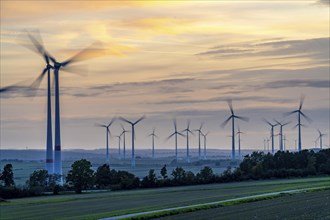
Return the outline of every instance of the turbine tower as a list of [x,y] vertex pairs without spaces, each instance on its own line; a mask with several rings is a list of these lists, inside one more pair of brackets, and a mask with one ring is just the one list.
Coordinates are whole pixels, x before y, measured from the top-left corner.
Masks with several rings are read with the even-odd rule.
[[122,131],[121,135],[123,135],[123,159],[126,160],[126,135],[125,134],[130,131],[126,130],[125,129],[123,125],[121,125],[122,129]]
[[270,139],[268,137],[266,141],[267,141],[267,148],[268,154],[270,150],[269,149],[269,145]]
[[158,137],[155,133],[155,128],[153,128],[153,132],[147,136],[151,136],[152,138],[152,159],[154,159],[154,140],[155,136],[157,139]]
[[200,129],[193,130],[198,132],[198,142],[199,146],[198,151],[198,159],[201,160],[201,140],[202,128],[204,123],[202,122],[199,128]]
[[271,125],[271,135],[272,149],[272,153],[273,155],[275,150],[274,149],[274,127],[275,127],[279,124],[273,124],[268,121],[265,119],[263,119],[265,123],[267,123],[270,127]]
[[204,139],[204,160],[206,160],[206,145],[207,135],[210,133],[208,132],[205,134],[201,133]]
[[133,169],[135,166],[135,154],[134,147],[135,133],[134,126],[145,118],[145,116],[142,116],[142,117],[137,120],[138,121],[132,122],[122,117],[120,117],[121,120],[131,125],[132,127],[132,156],[131,165]]
[[301,120],[301,116],[303,116],[310,124],[312,120],[302,112],[302,108],[305,97],[306,96],[301,96],[299,108],[298,109],[288,113],[285,115],[289,115],[297,113],[298,117],[298,124],[295,126],[298,127],[298,151],[301,151],[302,149],[301,132],[301,125],[302,127]]
[[287,140],[285,135],[284,134],[283,141],[283,150],[286,151],[286,142],[289,140]]
[[183,136],[184,138],[184,135],[177,131],[177,124],[176,119],[173,119],[174,129],[174,133],[172,133],[168,138],[167,136],[166,141],[170,139],[173,136],[175,136],[175,152],[176,162],[178,159],[178,154],[177,139],[177,135]]
[[110,127],[113,123],[115,120],[115,118],[113,118],[110,122],[110,123],[106,125],[102,124],[96,124],[96,126],[105,128],[106,134],[106,162],[109,166],[110,162],[109,151],[109,134],[111,137]]
[[241,134],[245,134],[245,133],[240,131],[239,124],[238,126],[238,130],[236,134],[238,135],[238,158],[241,159]]
[[266,145],[267,139],[265,139],[263,140],[264,146],[264,153],[266,150]]
[[321,133],[322,132],[318,129],[319,136],[317,140],[320,140],[320,148],[321,150],[323,146],[322,145],[322,137],[326,135],[327,134]]
[[193,132],[189,129],[190,127],[190,120],[188,120],[187,123],[187,128],[181,131],[182,132],[186,132],[186,142],[187,140],[186,144],[187,142],[186,157],[186,162],[189,163],[190,163],[189,148],[189,133],[193,134]]
[[121,134],[116,136],[118,139],[118,160],[121,160],[121,145],[120,147],[121,141],[121,137],[123,133],[121,133]]
[[235,160],[235,118],[245,121],[249,121],[249,118],[235,115],[234,112],[232,104],[232,100],[228,100],[227,102],[231,112],[231,114],[229,118],[220,125],[223,127],[225,127],[227,123],[231,120],[232,120],[232,152],[232,160]]
[[280,151],[283,151],[283,127],[289,124],[290,123],[292,122],[285,122],[287,123],[280,122],[275,119],[274,120],[277,124],[278,125],[280,126],[280,130],[279,134],[280,140],[279,138]]

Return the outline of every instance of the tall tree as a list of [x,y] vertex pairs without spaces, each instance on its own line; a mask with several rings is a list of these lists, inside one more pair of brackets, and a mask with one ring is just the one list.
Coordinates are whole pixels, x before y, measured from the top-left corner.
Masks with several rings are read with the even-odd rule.
[[110,166],[107,164],[103,164],[102,166],[98,167],[98,168],[95,174],[95,182],[97,186],[98,187],[100,188],[109,187],[111,182],[111,175]]
[[167,179],[168,178],[167,171],[166,163],[162,168],[160,172],[163,178],[163,179]]
[[83,189],[86,189],[93,186],[94,180],[94,171],[90,168],[92,167],[91,162],[85,159],[81,159],[81,160],[76,161],[71,165],[71,169],[68,173],[66,180],[67,183],[71,183],[74,186],[76,193],[81,193]]
[[15,185],[14,180],[13,172],[13,168],[12,164],[6,164],[4,167],[4,169],[0,177],[0,180],[4,182],[4,186],[8,187],[13,186]]

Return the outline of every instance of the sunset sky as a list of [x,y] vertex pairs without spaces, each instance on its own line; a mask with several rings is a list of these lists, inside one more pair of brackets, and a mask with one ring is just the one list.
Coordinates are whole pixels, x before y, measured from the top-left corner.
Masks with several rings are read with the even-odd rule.
[[[247,134],[242,136],[242,148],[263,149],[263,138],[269,137],[270,127],[263,122],[261,118],[292,121],[284,130],[288,140],[287,149],[293,149],[298,130],[292,128],[297,124],[296,114],[284,118],[283,113],[297,109],[301,94],[306,94],[306,99],[303,107],[304,113],[313,119],[311,125],[303,119],[303,148],[314,148],[314,140],[318,137],[317,128],[328,134],[323,141],[325,145],[329,145],[329,9],[329,0],[309,1],[160,1],[110,1],[1,1],[1,87],[36,78],[45,66],[43,58],[19,44],[17,40],[25,30],[39,30],[47,51],[62,62],[95,41],[101,41],[104,48],[102,57],[81,62],[82,76],[64,71],[60,73],[62,149],[82,148],[92,149],[105,147],[105,136],[102,128],[95,127],[95,123],[107,123],[115,116],[122,116],[134,120],[145,114],[147,118],[137,126],[137,149],[150,148],[150,138],[146,136],[155,128],[160,139],[156,141],[156,148],[174,149],[173,140],[163,141],[173,131],[172,118],[177,117],[180,131],[186,126],[187,118],[191,119],[191,128],[196,129],[203,121],[205,131],[209,131],[208,148],[231,149],[231,126],[220,127],[221,123],[229,117],[229,112],[226,99],[233,99],[235,113],[251,118],[249,122],[239,122],[241,130]],[[1,149],[28,148],[45,149],[46,137],[46,80],[44,80],[36,97],[32,98],[26,93],[16,92],[1,94]],[[117,120],[111,130],[114,136],[121,132],[120,124],[127,125]],[[191,138],[191,148],[197,148],[197,135]],[[117,139],[111,139],[110,144],[112,149],[117,147]],[[182,150],[185,146],[185,141],[182,137],[178,143]],[[278,136],[274,146],[278,150]],[[132,141],[127,138],[128,147]]]

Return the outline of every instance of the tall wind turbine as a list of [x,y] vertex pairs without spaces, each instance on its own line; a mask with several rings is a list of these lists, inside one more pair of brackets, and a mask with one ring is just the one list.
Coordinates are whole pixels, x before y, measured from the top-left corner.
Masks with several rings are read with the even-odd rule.
[[[28,35],[35,48],[37,53],[43,57],[46,63],[46,65],[44,69],[41,73],[36,79],[29,87],[33,88],[34,89],[38,89],[39,85],[47,72],[47,128],[46,149],[46,169],[50,175],[54,173],[53,145],[52,140],[52,130],[51,97],[51,75],[50,70],[55,68],[51,64],[50,66],[49,58],[42,44],[35,39],[29,32]],[[9,92],[12,90],[20,89],[20,86],[14,85],[12,86],[4,87],[0,89],[0,92]]]
[[200,127],[199,128],[199,129],[193,130],[198,132],[198,141],[199,145],[198,152],[198,158],[200,161],[201,157],[201,140],[202,128],[204,123],[201,123]]
[[204,160],[206,160],[206,145],[207,135],[210,133],[208,132],[205,134],[201,133],[204,139]]
[[288,113],[286,114],[289,115],[297,113],[298,117],[298,124],[295,126],[298,127],[298,151],[301,151],[302,149],[301,132],[301,125],[302,127],[301,120],[301,116],[303,116],[310,124],[312,120],[302,112],[302,108],[305,97],[306,96],[301,96],[299,107],[298,109]]
[[320,140],[320,148],[321,150],[323,146],[322,145],[322,137],[326,135],[327,134],[321,133],[321,132],[318,128],[318,131],[319,135],[317,140]]
[[177,131],[177,124],[176,119],[173,119],[174,128],[174,132],[168,137],[165,139],[168,140],[173,136],[175,137],[175,152],[176,162],[178,159],[178,154],[177,139],[177,135],[179,135],[184,137],[184,135]]
[[126,122],[132,126],[132,156],[131,165],[133,169],[135,166],[135,152],[134,147],[135,133],[134,126],[145,118],[145,116],[143,116],[134,122],[132,122],[122,117],[120,117],[121,120],[125,122]]
[[271,134],[272,148],[272,153],[273,155],[275,150],[274,149],[274,127],[275,127],[279,124],[273,124],[268,121],[265,119],[263,119],[265,123],[267,123],[270,127],[271,125]]
[[240,138],[241,134],[245,134],[245,133],[240,131],[239,124],[238,126],[238,130],[236,134],[238,135],[238,158],[241,159],[241,136]]
[[229,118],[220,125],[223,127],[225,127],[227,123],[231,120],[232,120],[232,152],[232,160],[235,160],[235,118],[245,121],[249,121],[249,118],[235,115],[234,112],[232,104],[232,100],[228,100],[227,102],[231,112],[231,114]]
[[115,120],[115,118],[113,118],[110,122],[110,123],[106,125],[104,124],[96,124],[96,126],[105,128],[106,134],[106,163],[108,164],[110,163],[109,150],[109,134],[111,137],[110,127],[113,123]]
[[123,135],[123,159],[126,160],[126,135],[125,134],[130,131],[126,130],[125,129],[123,125],[121,125],[122,129],[122,131],[121,135]]
[[153,128],[153,132],[147,136],[151,136],[152,138],[152,159],[154,159],[154,140],[155,136],[157,139],[158,137],[155,133],[155,128]]
[[187,143],[186,141],[187,145],[186,154],[186,159],[187,163],[190,163],[189,148],[189,133],[193,134],[193,133],[190,129],[190,120],[188,120],[187,123],[187,128],[181,131],[182,132],[186,132],[186,139]]
[[281,151],[285,150],[283,148],[283,127],[289,124],[291,122],[285,122],[287,123],[280,122],[275,119],[274,120],[277,124],[278,125],[280,126],[280,130],[279,134],[280,140],[279,138],[280,151]]

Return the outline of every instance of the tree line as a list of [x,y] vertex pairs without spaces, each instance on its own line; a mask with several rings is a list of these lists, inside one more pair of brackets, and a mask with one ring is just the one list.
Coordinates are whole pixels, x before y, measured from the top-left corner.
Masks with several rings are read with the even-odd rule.
[[273,155],[269,153],[258,152],[254,152],[250,155],[246,155],[238,168],[233,169],[229,167],[221,174],[215,174],[211,168],[207,166],[203,168],[196,174],[190,171],[186,171],[181,167],[177,167],[169,173],[165,164],[160,171],[160,176],[157,175],[154,169],[150,169],[147,176],[140,179],[133,174],[125,171],[110,169],[109,164],[104,164],[98,167],[96,171],[93,170],[91,162],[85,159],[78,160],[73,163],[66,177],[66,183],[62,186],[58,185],[59,176],[55,175],[49,175],[46,170],[36,170],[31,174],[29,179],[24,187],[16,187],[13,178],[13,168],[11,164],[6,164],[0,177],[1,184],[0,189],[0,197],[5,198],[15,198],[19,197],[40,195],[46,192],[51,192],[55,194],[62,190],[73,190],[77,193],[90,189],[104,189],[119,190],[143,188],[151,188],[173,186],[230,182],[239,181],[278,178],[301,177],[316,175],[330,175],[330,148],[317,152],[305,150],[299,152],[279,151]]

